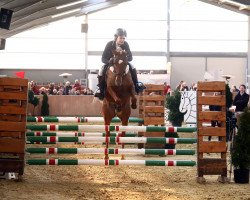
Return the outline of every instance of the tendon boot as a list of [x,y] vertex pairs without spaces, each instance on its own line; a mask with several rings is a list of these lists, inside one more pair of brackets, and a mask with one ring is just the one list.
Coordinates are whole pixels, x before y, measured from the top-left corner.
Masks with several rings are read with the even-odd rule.
[[98,76],[98,89],[95,91],[94,96],[95,97],[97,97],[101,100],[105,99],[104,98],[105,83],[105,76]]
[[135,88],[136,93],[138,94],[138,93],[143,91],[146,87],[144,86],[142,82],[138,82],[137,73],[136,69],[135,68],[130,70],[132,78]]

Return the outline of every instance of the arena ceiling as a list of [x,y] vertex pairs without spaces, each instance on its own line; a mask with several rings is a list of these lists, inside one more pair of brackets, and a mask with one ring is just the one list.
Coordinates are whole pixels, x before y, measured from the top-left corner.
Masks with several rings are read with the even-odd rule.
[[0,29],[0,38],[7,38],[24,31],[43,25],[66,18],[74,16],[79,16],[98,11],[107,8],[112,7],[130,0],[0,0],[0,8],[11,9],[13,12],[11,23],[9,30],[4,29]]
[[250,0],[198,0],[207,3],[223,8],[240,13],[250,16]]
[[[0,29],[0,38],[7,38],[24,31],[43,25],[66,18],[74,16],[79,16],[98,11],[107,8],[112,7],[124,2],[131,1],[129,0],[0,0],[0,8],[3,8],[13,10],[13,14],[9,31],[5,29]],[[224,8],[250,16],[250,0],[200,0],[200,1]]]

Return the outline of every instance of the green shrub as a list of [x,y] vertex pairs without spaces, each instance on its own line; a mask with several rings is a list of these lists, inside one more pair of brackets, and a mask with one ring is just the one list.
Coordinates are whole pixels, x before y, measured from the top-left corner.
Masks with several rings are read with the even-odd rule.
[[248,169],[250,166],[250,110],[249,108],[245,108],[244,112],[242,113],[240,117],[239,128],[237,133],[235,137],[234,144],[232,152],[232,164],[233,164],[235,168],[246,169]]

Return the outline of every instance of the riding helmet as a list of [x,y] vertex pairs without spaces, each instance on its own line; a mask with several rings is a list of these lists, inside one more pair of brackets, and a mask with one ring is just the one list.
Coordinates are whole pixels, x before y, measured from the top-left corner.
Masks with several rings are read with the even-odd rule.
[[119,36],[123,36],[127,37],[127,33],[125,29],[119,28],[116,30],[115,36],[117,37]]

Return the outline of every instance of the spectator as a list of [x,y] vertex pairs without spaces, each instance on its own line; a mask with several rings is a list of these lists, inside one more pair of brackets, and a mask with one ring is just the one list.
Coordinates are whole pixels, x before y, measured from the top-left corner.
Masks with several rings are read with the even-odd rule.
[[187,85],[186,82],[184,82],[181,84],[180,91],[188,91],[189,90]]
[[243,84],[241,85],[240,85],[238,94],[236,95],[234,99],[233,104],[234,105],[236,106],[236,110],[234,111],[239,112],[243,112],[243,110],[247,107],[249,99],[249,95],[245,92],[246,88],[247,87]]
[[232,92],[239,92],[239,88],[238,90],[237,87],[234,85],[232,85],[231,93]]
[[196,83],[192,83],[191,88],[190,86],[190,91],[196,91],[197,89],[197,84]]
[[53,95],[53,91],[55,87],[55,83],[49,83],[48,86],[48,93],[49,95]]
[[74,83],[73,88],[76,90],[74,91],[79,91],[80,92],[81,91],[81,87],[80,83],[78,79],[75,80],[75,85]]
[[33,91],[34,95],[39,95],[40,93],[39,89],[38,88],[36,83],[32,80],[30,83],[31,85],[31,90]]
[[69,95],[70,91],[72,88],[69,81],[67,81],[64,88],[63,95]]
[[182,84],[184,81],[180,81],[177,87],[176,86],[176,90],[179,90],[180,91]]
[[53,95],[57,95],[57,91],[58,93],[57,89],[54,88],[52,94]]
[[164,95],[169,94],[171,90],[170,85],[168,85],[165,81],[164,84]]

